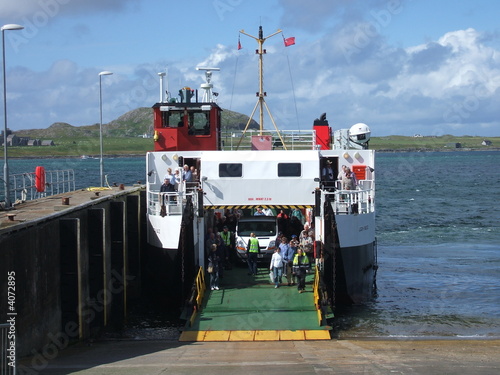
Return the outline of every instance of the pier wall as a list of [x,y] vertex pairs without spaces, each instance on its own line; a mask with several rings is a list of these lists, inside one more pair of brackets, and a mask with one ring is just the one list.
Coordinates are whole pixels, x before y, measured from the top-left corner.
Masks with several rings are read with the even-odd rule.
[[[37,354],[48,360],[72,341],[90,338],[102,328],[111,324],[122,324],[126,313],[127,299],[132,298],[140,293],[140,256],[145,238],[145,192],[141,187],[127,191],[116,192],[66,208],[51,214],[42,216],[36,220],[22,221],[0,229],[0,278],[3,286],[0,292],[0,308],[2,323],[5,317],[15,319],[17,357]],[[11,272],[15,272],[15,304],[8,304],[7,279]],[[18,216],[22,216],[22,208],[18,208]],[[54,201],[45,203],[54,205]]]

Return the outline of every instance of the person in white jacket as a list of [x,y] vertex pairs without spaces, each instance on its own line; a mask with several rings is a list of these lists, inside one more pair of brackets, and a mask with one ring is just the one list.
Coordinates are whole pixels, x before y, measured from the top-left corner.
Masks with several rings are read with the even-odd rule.
[[282,257],[280,253],[280,249],[278,246],[272,256],[270,264],[270,269],[273,273],[275,288],[278,288],[282,280],[283,266],[283,261]]

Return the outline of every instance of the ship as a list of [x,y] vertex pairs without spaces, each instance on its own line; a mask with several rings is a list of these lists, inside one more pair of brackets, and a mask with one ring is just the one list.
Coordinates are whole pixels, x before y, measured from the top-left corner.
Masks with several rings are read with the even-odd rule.
[[[165,278],[162,288],[169,291],[181,291],[179,298],[184,299],[189,297],[193,281],[199,269],[204,270],[207,265],[206,238],[211,231],[221,230],[220,223],[230,218],[231,230],[237,227],[238,219],[251,218],[256,211],[265,210],[272,219],[282,210],[289,215],[292,211],[301,212],[301,225],[307,225],[315,236],[310,259],[316,268],[321,298],[333,309],[338,303],[359,304],[372,298],[376,289],[377,253],[375,230],[375,152],[368,147],[371,131],[365,123],[357,123],[346,129],[333,130],[330,126],[325,112],[311,121],[311,130],[301,131],[267,130],[263,126],[263,112],[267,107],[262,82],[262,58],[265,53],[263,46],[265,39],[260,26],[258,37],[253,37],[258,43],[260,81],[257,102],[245,128],[228,136],[224,135],[221,122],[222,109],[217,103],[218,95],[213,92],[212,73],[220,69],[211,67],[196,67],[205,74],[205,82],[197,89],[182,87],[175,98],[162,88],[165,74],[160,73],[160,100],[152,106],[154,117],[154,149],[146,155],[147,172],[146,181],[147,209],[148,273]],[[262,257],[272,252],[283,227],[278,227],[267,240],[260,242]],[[346,188],[339,177],[345,167],[350,168],[357,180],[355,188]],[[244,240],[240,245],[236,242],[231,251],[235,261],[244,261]],[[260,109],[259,130],[248,130],[256,109]],[[181,178],[172,181],[172,176],[182,176],[185,170],[191,170],[194,177],[186,181]],[[166,179],[176,186],[169,189],[161,188]]]

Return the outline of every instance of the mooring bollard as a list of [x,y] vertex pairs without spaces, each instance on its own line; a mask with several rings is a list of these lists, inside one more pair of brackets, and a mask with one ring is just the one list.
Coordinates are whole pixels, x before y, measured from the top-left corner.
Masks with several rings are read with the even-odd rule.
[[69,205],[69,199],[71,198],[67,197],[63,197],[62,200],[62,205]]

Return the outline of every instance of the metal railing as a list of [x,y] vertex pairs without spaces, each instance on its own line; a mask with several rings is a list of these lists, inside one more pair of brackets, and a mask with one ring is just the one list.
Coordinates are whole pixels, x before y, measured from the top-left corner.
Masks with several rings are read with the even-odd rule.
[[148,196],[148,215],[161,216],[182,215],[187,196],[191,196],[194,207],[197,207],[197,194],[194,193],[199,189],[199,182],[188,183],[186,184],[185,182],[179,185],[179,190],[174,192],[169,192],[149,191]]
[[[10,330],[10,324],[0,324],[0,347],[1,351],[0,364],[0,375],[8,375],[15,374],[16,366],[16,359],[9,358],[10,356],[9,352],[10,344],[9,334]],[[15,358],[15,352],[14,355]]]
[[[10,197],[12,202],[31,200],[43,197],[64,193],[75,190],[75,174],[73,169],[66,170],[61,170],[45,171],[45,188],[42,193],[37,190],[35,181],[36,175],[34,172],[10,175]],[[0,200],[5,200],[5,193],[3,190],[0,196]]]
[[325,194],[334,194],[335,198],[332,202],[332,206],[336,214],[363,214],[370,213],[375,211],[374,199],[375,193],[375,185],[373,180],[363,180],[359,181],[358,190],[344,190],[338,189],[333,192],[327,193]]
[[310,150],[315,148],[315,130],[309,130],[302,131],[294,130],[280,130],[279,133],[275,130],[263,130],[262,132],[259,130],[247,130],[244,135],[240,143],[243,132],[242,131],[222,132],[221,137],[224,150],[250,150],[252,146],[251,143],[251,137],[256,136],[271,137],[271,150],[277,150],[287,149],[290,150]]

